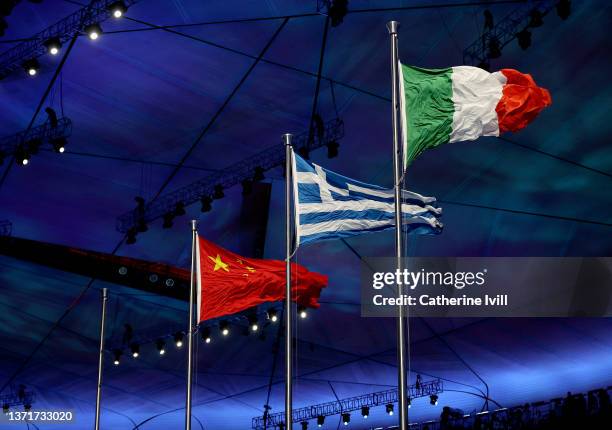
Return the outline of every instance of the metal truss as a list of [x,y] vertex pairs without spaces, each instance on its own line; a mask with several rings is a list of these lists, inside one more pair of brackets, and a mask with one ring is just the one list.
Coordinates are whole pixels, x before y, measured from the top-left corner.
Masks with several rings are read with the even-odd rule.
[[[116,227],[119,232],[125,233],[136,231],[138,226],[144,223],[148,223],[162,217],[168,213],[172,213],[176,207],[177,202],[187,206],[198,201],[202,198],[212,196],[216,185],[226,189],[238,184],[245,180],[252,180],[255,172],[261,169],[265,171],[284,164],[285,154],[284,147],[280,144],[271,146],[261,152],[225,168],[189,185],[162,196],[144,206],[144,211],[137,208],[118,217]],[[312,150],[340,140],[344,135],[344,124],[342,120],[337,118],[325,124],[325,128],[321,139],[314,139],[308,143],[308,131],[293,137],[294,147],[296,151],[303,149]]]
[[516,34],[529,26],[531,19],[531,15],[534,10],[539,12],[543,18],[550,10],[554,8],[558,0],[531,0],[513,11],[502,19],[491,29],[486,31],[475,41],[464,50],[463,55],[463,63],[467,65],[475,65],[477,66],[488,65],[490,59],[488,53],[491,42],[496,43],[500,51],[509,43],[516,38]]
[[0,237],[6,236],[10,236],[12,233],[12,224],[10,221],[6,220],[0,220]]
[[0,157],[3,155],[14,154],[15,150],[21,145],[30,141],[37,141],[41,144],[59,138],[66,138],[70,136],[72,132],[72,121],[66,117],[58,118],[58,123],[56,127],[53,127],[48,121],[41,125],[0,139]]
[[25,405],[31,406],[35,399],[35,393],[26,389],[22,387],[18,390],[11,389],[11,393],[4,395],[0,395],[0,404],[3,409],[22,405],[27,406]]
[[[5,77],[15,70],[22,67],[25,61],[36,58],[44,54],[46,50],[44,43],[49,40],[58,37],[62,45],[80,32],[84,26],[105,21],[112,15],[108,7],[117,0],[94,0],[91,4],[82,8],[36,34],[27,40],[22,42],[15,46],[0,54],[0,79]],[[125,5],[128,7],[139,1],[137,0],[124,0]]]
[[[367,394],[297,409],[293,411],[292,423],[297,423],[311,420],[315,420],[320,416],[326,417],[359,410],[363,407],[373,407],[396,403],[398,400],[398,389],[391,389],[384,391],[376,392]],[[416,384],[412,385],[408,388],[408,394],[410,399],[436,395],[443,391],[443,384],[440,379],[436,379],[419,384],[418,389]],[[285,424],[285,413],[269,414],[265,423],[263,417],[254,417],[252,420],[252,430],[258,430],[277,428]]]

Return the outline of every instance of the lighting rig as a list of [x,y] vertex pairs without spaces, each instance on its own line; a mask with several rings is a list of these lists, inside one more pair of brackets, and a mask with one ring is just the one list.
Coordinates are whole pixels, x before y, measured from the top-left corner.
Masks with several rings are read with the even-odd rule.
[[67,139],[72,134],[72,121],[66,117],[56,119],[57,123],[52,125],[49,121],[39,126],[33,127],[28,130],[19,132],[13,135],[0,139],[0,166],[5,158],[10,155],[14,155],[18,164],[26,166],[29,163],[31,156],[37,153],[42,145],[46,143],[52,146],[54,151],[60,153],[64,152]]
[[34,76],[38,71],[38,65],[37,58],[47,53],[54,56],[60,53],[62,45],[69,41],[75,35],[83,31],[93,40],[97,39],[102,33],[101,23],[112,17],[120,18],[128,8],[139,0],[126,0],[122,1],[110,0],[96,0],[90,5],[86,6],[34,35],[28,39],[3,52],[0,56],[0,79],[4,78],[17,69],[24,67],[29,75]]
[[465,49],[463,53],[463,64],[477,66],[488,70],[490,60],[500,57],[504,47],[516,38],[521,49],[527,49],[531,42],[531,32],[527,29],[539,27],[543,24],[543,18],[555,7],[560,18],[566,20],[571,11],[571,2],[567,0],[532,0],[525,3],[510,13],[493,26],[489,24],[482,35]]
[[[213,200],[222,198],[225,190],[246,180],[260,180],[264,178],[263,172],[285,164],[285,151],[280,143],[266,149],[261,152],[225,168],[189,185],[159,197],[154,201],[139,207],[118,217],[116,227],[119,232],[128,234],[128,238],[135,238],[136,234],[143,231],[147,224],[162,217],[164,228],[170,228],[175,217],[183,214],[186,206],[199,201],[202,203],[202,212],[210,211]],[[344,124],[342,120],[337,118],[325,124],[325,128],[321,139],[317,139],[308,145],[308,131],[294,137],[293,141],[296,152],[307,146],[310,150],[325,146],[334,145],[344,136]]]
[[[398,394],[397,389],[391,389],[384,391],[376,392],[325,403],[310,406],[293,410],[292,423],[307,423],[312,419],[318,427],[322,426],[327,416],[341,415],[343,424],[348,426],[351,418],[350,412],[361,411],[361,415],[365,420],[370,415],[370,407],[385,406],[387,413],[393,410],[393,404],[398,402]],[[410,399],[426,397],[437,399],[439,394],[443,391],[443,383],[439,378],[430,381],[422,382],[418,386],[415,384],[408,387],[408,395]],[[266,415],[266,423],[263,417],[259,416],[252,419],[252,430],[277,429],[285,426],[285,413],[280,413]]]
[[23,405],[24,411],[29,411],[31,408],[35,400],[35,393],[26,389],[25,385],[21,385],[16,389],[12,386],[10,394],[0,395],[0,403],[5,414],[8,413],[11,407],[19,406]]

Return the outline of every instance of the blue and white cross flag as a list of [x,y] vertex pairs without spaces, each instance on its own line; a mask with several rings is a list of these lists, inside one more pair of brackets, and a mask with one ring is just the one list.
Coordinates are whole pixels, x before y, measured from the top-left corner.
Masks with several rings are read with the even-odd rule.
[[[394,217],[395,206],[393,189],[387,189],[348,178],[306,161],[293,152],[293,185],[296,228],[296,244],[298,245],[320,240],[344,238],[364,233],[373,232],[394,228],[395,224]],[[437,220],[442,211],[434,206],[436,199],[432,197],[426,197],[410,191],[403,191],[402,213],[404,229],[417,234],[436,234],[441,232],[443,225]]]

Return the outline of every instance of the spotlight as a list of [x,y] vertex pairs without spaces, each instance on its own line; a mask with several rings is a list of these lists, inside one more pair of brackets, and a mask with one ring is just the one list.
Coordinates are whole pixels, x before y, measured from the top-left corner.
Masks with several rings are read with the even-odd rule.
[[321,415],[320,414],[317,418],[317,425],[318,427],[322,427],[324,423],[325,419],[325,416]]
[[29,76],[35,76],[38,72],[40,70],[40,66],[39,62],[35,59],[32,59],[25,61],[23,65],[24,70],[28,73]]
[[20,165],[25,166],[29,164],[30,156],[29,152],[22,146],[24,145],[19,145],[16,150],[15,153],[15,159],[18,165]]
[[278,316],[277,311],[273,308],[272,308],[267,311],[267,317],[270,321],[274,323],[278,321]]
[[100,25],[98,23],[94,23],[85,27],[85,32],[91,40],[97,40],[102,33],[102,29]]
[[485,30],[492,30],[494,27],[494,19],[493,15],[490,10],[489,11],[488,9],[484,11],[484,26]]
[[57,37],[53,37],[44,42],[43,44],[47,50],[48,53],[54,56],[58,54],[62,46],[59,38]]
[[118,273],[123,276],[125,276],[128,272],[128,271],[127,267],[123,266],[122,266],[118,269]]
[[159,279],[158,275],[154,273],[151,273],[148,278],[149,282],[154,283],[156,283]]
[[37,154],[39,151],[40,147],[42,144],[42,139],[38,137],[29,140],[25,142],[25,147],[27,151],[31,154]]
[[186,214],[184,202],[177,202],[175,206],[174,212],[174,216],[182,216]]
[[302,146],[297,151],[300,156],[305,159],[309,159],[309,148],[308,150],[307,146]]
[[531,45],[531,32],[529,31],[526,28],[516,34],[517,39],[518,43],[522,50],[527,50]]
[[569,0],[559,0],[556,6],[557,13],[559,17],[563,20],[565,20],[570,16],[571,12],[571,1]]
[[410,408],[411,408],[411,399],[409,396],[407,399],[407,407]]
[[184,334],[183,332],[177,332],[174,336],[174,338],[175,344],[177,348],[181,348],[183,346]]
[[120,360],[122,353],[122,351],[118,349],[117,349],[113,351],[114,356],[114,360],[113,362],[115,366],[118,366],[120,364]]
[[203,196],[201,199],[201,212],[205,213],[211,211],[212,207],[211,205],[212,201],[212,198],[209,196]]
[[302,423],[301,421],[301,426],[302,430],[307,430],[308,428],[308,421],[303,421]]
[[165,285],[168,287],[173,287],[175,283],[175,282],[172,278],[168,278],[167,280],[166,278]]
[[139,232],[144,232],[148,231],[148,227],[144,218],[140,218],[137,222],[136,230]]
[[224,197],[223,187],[221,184],[217,184],[216,186],[215,184],[213,198],[216,199],[220,199]]
[[249,325],[252,332],[254,332],[258,331],[259,327],[258,324],[258,320],[257,315],[253,314],[248,317]]
[[8,403],[4,403],[2,409],[3,407],[3,413],[6,414],[9,412],[10,408],[9,404]]
[[137,358],[139,355],[140,350],[140,346],[138,344],[134,343],[132,343],[130,349],[131,347],[132,356],[133,358]]
[[212,338],[211,337],[211,332],[210,328],[206,327],[202,329],[201,336],[205,343],[211,343]]
[[159,353],[159,355],[164,355],[166,351],[165,348],[165,341],[162,339],[158,339],[156,342],[157,349]]
[[121,1],[117,1],[109,5],[108,9],[112,14],[115,18],[120,18],[124,15],[127,10],[125,3]]
[[307,318],[307,311],[306,307],[302,306],[298,306],[298,309],[297,309],[299,317],[303,319]]
[[430,404],[435,406],[436,405],[438,404],[438,396],[436,394],[432,394],[430,397]]
[[56,153],[64,153],[65,151],[65,147],[67,143],[66,139],[62,137],[60,137],[51,140],[51,144],[53,148]]
[[131,244],[135,244],[137,240],[136,239],[137,232],[136,231],[134,228],[130,228],[127,233],[126,244],[131,245]]
[[342,415],[342,419],[343,425],[348,426],[348,425],[350,422],[350,413],[343,413]]
[[262,167],[258,166],[254,169],[253,181],[257,182],[265,179],[264,173],[264,169]]
[[334,0],[331,4],[328,9],[328,14],[331,19],[331,26],[335,27],[339,26],[342,22],[348,11],[348,0]]
[[362,418],[367,419],[369,415],[369,407],[365,406],[364,405],[361,409]]
[[52,128],[57,128],[58,124],[58,121],[57,114],[54,109],[50,107],[46,107],[45,110],[46,115],[47,113],[48,120]]
[[327,148],[327,157],[330,159],[334,158],[338,156],[338,152],[339,144],[337,141],[333,140],[334,141],[329,142],[326,144]]
[[241,182],[242,186],[242,195],[245,196],[250,195],[252,192],[253,184],[252,186],[252,181],[248,179],[245,179]]
[[539,27],[543,25],[543,16],[541,12],[537,9],[533,9],[530,14],[530,19],[529,26],[533,28]]
[[386,409],[386,413],[391,416],[392,415],[394,414],[394,405],[392,404],[387,404],[385,408]]
[[499,41],[496,37],[491,37],[488,42],[487,58],[491,59],[495,59],[500,57],[501,55],[501,49]]
[[27,413],[28,412],[31,410],[32,406],[30,403],[25,403],[24,405],[24,409]]
[[174,214],[171,212],[169,212],[163,215],[163,221],[162,228],[167,229],[171,228],[173,225]]
[[228,336],[230,332],[229,327],[229,323],[226,321],[221,321],[219,325],[220,330],[222,335],[224,336]]

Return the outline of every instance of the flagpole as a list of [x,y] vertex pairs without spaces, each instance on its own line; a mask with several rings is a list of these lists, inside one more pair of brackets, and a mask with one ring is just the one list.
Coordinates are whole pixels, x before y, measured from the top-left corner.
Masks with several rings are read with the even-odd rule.
[[286,199],[286,221],[285,225],[286,229],[286,287],[285,310],[285,368],[286,372],[285,391],[285,425],[286,430],[292,430],[292,360],[293,356],[292,349],[292,312],[291,289],[291,268],[290,264],[291,252],[291,207],[292,155],[292,148],[291,144],[292,138],[292,134],[283,134],[283,141],[285,145],[286,158],[285,173],[286,185],[285,189]]
[[185,419],[185,430],[191,430],[192,392],[192,378],[193,356],[193,339],[194,317],[194,289],[195,285],[194,278],[196,275],[196,269],[197,223],[196,219],[191,221],[192,231],[192,246],[191,269],[190,289],[189,312],[189,326],[187,332],[188,347],[187,350],[187,385],[186,396]]
[[[401,259],[403,254],[402,234],[401,181],[403,163],[400,156],[400,133],[398,121],[399,92],[398,85],[398,38],[397,31],[400,23],[396,21],[389,21],[387,25],[391,41],[391,62],[392,94],[393,151],[395,214],[396,269],[401,271],[402,265]],[[408,430],[407,383],[407,379],[405,363],[405,333],[404,310],[403,306],[399,306],[397,320],[397,344],[398,376],[398,408],[399,430]],[[398,297],[403,297],[402,285],[398,283],[397,288]]]
[[107,288],[102,288],[101,293],[101,311],[100,334],[99,354],[98,371],[98,377],[96,401],[95,420],[95,430],[99,430],[100,411],[101,401],[101,392],[103,371],[104,353],[105,324],[106,314],[106,306],[108,299],[108,292]]

